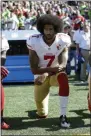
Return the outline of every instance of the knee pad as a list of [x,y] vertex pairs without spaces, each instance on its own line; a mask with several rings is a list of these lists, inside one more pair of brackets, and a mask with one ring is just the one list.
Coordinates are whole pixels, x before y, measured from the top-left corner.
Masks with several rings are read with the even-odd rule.
[[59,96],[68,96],[69,94],[69,87],[67,74],[64,72],[63,72],[59,74],[57,78],[58,79],[59,87]]

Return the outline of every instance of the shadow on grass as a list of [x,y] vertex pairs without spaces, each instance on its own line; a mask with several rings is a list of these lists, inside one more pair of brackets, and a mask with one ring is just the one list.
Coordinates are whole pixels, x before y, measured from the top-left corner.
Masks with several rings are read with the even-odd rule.
[[[88,87],[84,88],[80,88],[79,90],[79,88],[75,90],[78,91],[80,90],[81,91],[86,91],[87,90],[88,91]],[[88,94],[88,92],[86,93]]]
[[[60,129],[64,129],[62,128],[60,128],[59,122],[59,118],[48,118],[48,117],[45,119],[38,119],[36,116],[36,112],[35,110],[33,111],[25,111],[28,113],[28,117],[20,117],[6,118],[7,121],[11,126],[10,130],[18,130],[30,128],[42,128],[46,130],[47,131],[56,131]],[[73,117],[69,117],[68,119],[71,124],[71,128],[68,129],[82,128],[87,127],[89,127],[90,129],[91,125],[89,120],[89,124],[85,124],[84,119],[89,119],[90,121],[91,117],[91,114],[86,113],[82,113],[86,110],[88,109],[83,109],[85,110],[74,110],[69,112],[74,112],[78,115],[80,116]]]
[[74,81],[78,81],[79,83],[80,80],[77,75],[68,75],[68,80],[74,82]]
[[[72,126],[75,127],[76,127],[76,126],[80,128],[81,127],[91,127],[91,123],[90,125],[91,119],[91,113],[87,114],[89,113],[83,113],[89,109],[82,109],[80,110],[72,110],[68,112],[73,112],[77,114],[78,116],[79,117],[71,118],[70,117],[72,124]],[[89,124],[85,125],[84,123],[86,122],[82,121],[85,119],[89,119]],[[74,123],[75,123],[75,124],[74,125]]]
[[74,83],[74,86],[87,86],[88,84],[89,83],[85,83],[77,82],[79,83]]

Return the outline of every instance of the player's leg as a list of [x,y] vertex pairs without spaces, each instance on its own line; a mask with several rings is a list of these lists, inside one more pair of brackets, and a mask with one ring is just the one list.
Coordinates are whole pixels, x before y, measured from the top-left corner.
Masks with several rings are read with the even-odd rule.
[[71,51],[69,49],[68,57],[67,66],[66,67],[66,71],[67,75],[70,75],[71,73],[71,62],[72,58]]
[[59,90],[60,104],[60,125],[63,127],[70,127],[70,125],[67,120],[66,113],[68,103],[69,89],[68,78],[66,73],[64,72],[60,73],[59,74],[57,77],[57,78],[59,85]]
[[34,93],[36,105],[37,107],[37,113],[40,118],[45,117],[48,115],[48,106],[49,92],[49,86],[50,88],[49,83],[49,78],[48,78],[44,81],[45,82],[41,84],[43,85],[35,85]]
[[70,125],[67,120],[66,113],[68,101],[69,91],[69,87],[67,74],[64,72],[60,72],[62,73],[59,73],[55,75],[51,76],[50,80],[50,84],[51,86],[56,85],[54,86],[58,85],[59,86],[59,90],[60,104],[60,124],[62,127],[66,127],[66,128],[70,126]]
[[1,129],[8,129],[10,127],[5,121],[3,117],[4,104],[4,89],[2,85],[0,83],[1,93]]
[[66,73],[64,72],[63,72],[59,74],[57,78],[58,79],[59,87],[59,95],[61,99],[60,98],[61,102],[61,107],[62,111],[61,109],[61,115],[66,115],[66,110],[68,102],[69,90],[68,78]]
[[0,86],[1,90],[1,117],[3,117],[4,104],[4,89],[2,85]]
[[88,108],[91,113],[91,104],[90,100],[91,90],[91,66],[90,68],[89,77],[88,81],[89,87],[88,100]]
[[68,69],[68,75],[72,74],[71,73],[71,61],[72,61],[74,57],[74,53],[72,49],[70,49],[69,52],[69,56],[67,65]]
[[88,51],[81,49],[81,52],[84,59],[85,60],[84,63],[81,64],[81,73],[80,77],[82,81],[86,81],[87,80],[86,77],[86,72],[88,61],[89,55],[89,51]]

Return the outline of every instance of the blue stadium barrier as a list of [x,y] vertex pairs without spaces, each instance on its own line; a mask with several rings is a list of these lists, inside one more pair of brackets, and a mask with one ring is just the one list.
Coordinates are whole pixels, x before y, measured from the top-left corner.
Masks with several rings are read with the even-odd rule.
[[6,63],[5,64],[6,68],[10,71],[9,75],[3,80],[3,83],[10,83],[8,82],[12,83],[17,82],[15,83],[20,82],[34,82],[34,75],[32,74],[29,62],[29,54],[26,44],[26,39],[32,35],[37,34],[38,34],[40,33],[36,30],[18,30],[20,31],[16,30],[18,31],[2,31],[2,33],[6,38],[8,40],[10,48],[7,53]]
[[20,82],[33,82],[34,80],[34,76],[31,71],[29,63],[29,57],[27,56],[8,56],[6,60],[6,64],[5,65],[9,71],[10,71],[8,76],[3,80],[3,83],[8,83],[11,82],[9,83]]

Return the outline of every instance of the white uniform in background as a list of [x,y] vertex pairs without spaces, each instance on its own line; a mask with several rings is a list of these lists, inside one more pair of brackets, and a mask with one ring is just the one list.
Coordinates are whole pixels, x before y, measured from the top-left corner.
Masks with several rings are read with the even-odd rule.
[[1,38],[1,51],[7,51],[9,49],[9,45],[7,40],[3,35]]
[[81,80],[84,80],[85,82],[86,78],[86,72],[88,61],[90,50],[90,31],[86,32],[82,31],[78,38],[77,37],[76,43],[79,44],[79,48],[81,49],[81,53],[85,61],[83,61],[85,62],[81,64],[81,75],[80,76]]
[[73,35],[73,40],[76,44],[77,42],[77,41],[82,32],[83,31],[79,29],[75,31]]

